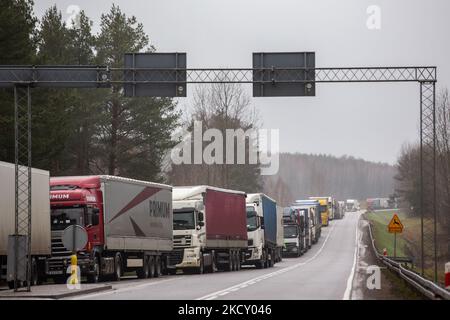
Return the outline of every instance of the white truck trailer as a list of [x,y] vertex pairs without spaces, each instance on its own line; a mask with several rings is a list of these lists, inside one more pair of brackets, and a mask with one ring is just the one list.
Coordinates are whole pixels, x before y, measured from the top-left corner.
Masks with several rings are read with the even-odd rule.
[[[51,253],[51,246],[49,186],[49,172],[33,168],[31,171],[31,179],[32,183],[31,188],[32,199],[31,204],[32,210],[31,214],[32,218],[31,251],[32,258],[31,271],[31,285],[37,284],[43,280],[45,276],[45,260]],[[12,271],[7,272],[8,261],[8,238],[15,233],[15,165],[10,163],[0,162],[0,281],[7,280],[8,286],[12,288],[14,284],[11,279],[13,276]]]

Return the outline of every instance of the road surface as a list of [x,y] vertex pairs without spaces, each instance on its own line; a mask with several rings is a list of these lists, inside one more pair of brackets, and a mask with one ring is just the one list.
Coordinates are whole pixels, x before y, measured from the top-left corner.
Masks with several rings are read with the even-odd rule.
[[101,293],[74,297],[73,299],[105,300],[124,299],[135,299],[164,300],[168,299],[183,300],[204,300],[223,299],[231,300],[296,299],[313,299],[338,300],[351,298],[351,288],[355,270],[357,247],[357,229],[360,213],[347,213],[344,219],[331,221],[330,226],[322,229],[322,235],[319,242],[312,247],[307,253],[298,258],[285,258],[273,268],[259,270],[252,267],[244,268],[240,271],[234,272],[218,272],[213,274],[165,276],[157,279],[148,279],[144,280],[128,279],[117,282],[111,282],[114,290]]

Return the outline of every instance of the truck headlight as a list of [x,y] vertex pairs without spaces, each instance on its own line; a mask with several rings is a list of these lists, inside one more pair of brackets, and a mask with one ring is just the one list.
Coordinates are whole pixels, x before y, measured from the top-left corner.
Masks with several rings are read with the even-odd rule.
[[193,250],[186,250],[185,253],[185,257],[188,258],[196,258],[197,256],[195,251]]

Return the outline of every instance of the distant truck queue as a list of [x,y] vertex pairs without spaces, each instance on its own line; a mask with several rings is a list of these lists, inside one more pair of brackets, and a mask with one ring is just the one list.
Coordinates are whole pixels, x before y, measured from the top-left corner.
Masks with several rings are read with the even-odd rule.
[[[260,268],[271,268],[284,257],[302,255],[320,240],[322,227],[328,226],[331,220],[343,218],[348,205],[329,196],[298,200],[283,209],[276,201],[263,193],[250,193],[207,186],[173,186],[114,176],[103,175],[60,177],[50,177],[48,171],[32,169],[32,211],[31,284],[36,285],[51,279],[56,283],[65,283],[70,275],[70,263],[73,252],[64,245],[62,238],[67,227],[76,225],[83,229],[87,236],[87,242],[84,248],[76,252],[79,269],[88,282],[94,283],[104,280],[120,280],[124,273],[135,272],[138,278],[158,277],[163,274],[174,274],[178,271],[201,274],[206,272],[227,271],[239,271],[244,264]],[[14,165],[0,161],[0,186],[3,191],[0,195],[2,206],[0,210],[0,280],[6,280],[10,288],[14,287],[13,264],[8,259],[12,251],[14,228]],[[25,280],[23,273],[16,278]]]

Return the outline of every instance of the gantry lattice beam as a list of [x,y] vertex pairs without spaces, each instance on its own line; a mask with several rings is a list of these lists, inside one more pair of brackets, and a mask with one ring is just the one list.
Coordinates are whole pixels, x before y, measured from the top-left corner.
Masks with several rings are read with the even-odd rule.
[[[14,86],[14,84],[29,84],[40,87],[49,87],[60,86],[64,84],[82,87],[107,86],[111,84],[166,83],[303,83],[314,82],[319,83],[342,82],[436,82],[436,67],[425,66],[421,67],[371,67],[317,68],[312,69],[304,68],[190,68],[186,69],[174,68],[137,68],[79,67],[60,67],[30,66],[28,67],[0,67],[0,86]],[[141,80],[128,81],[124,78],[129,79],[138,74]],[[93,75],[90,80],[85,80],[88,73]]]

